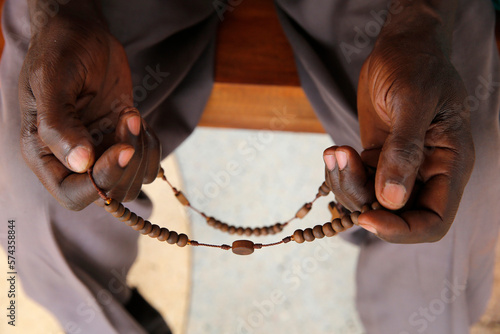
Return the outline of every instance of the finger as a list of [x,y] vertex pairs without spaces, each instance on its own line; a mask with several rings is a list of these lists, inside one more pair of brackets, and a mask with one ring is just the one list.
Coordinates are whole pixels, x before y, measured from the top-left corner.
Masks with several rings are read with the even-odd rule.
[[324,155],[325,163],[333,158],[336,163],[333,170],[329,170],[328,163],[326,170],[327,182],[335,194],[338,201],[352,211],[360,209],[363,204],[372,203],[375,197],[374,191],[373,180],[368,177],[368,173],[358,153],[352,148],[348,146],[343,146],[339,147],[335,146],[325,150]]
[[[56,79],[49,69],[42,69],[35,72],[29,80],[30,90],[23,89],[23,94],[32,94],[32,98],[36,104],[31,105],[37,110],[24,110],[29,123],[36,124],[38,133],[41,139],[64,166],[77,173],[83,173],[93,164],[95,155],[91,136],[79,117],[77,109],[77,99],[81,93],[81,87],[83,87],[83,78],[77,72],[64,74],[58,74]],[[79,108],[82,101],[90,101],[86,98],[79,98]]]
[[143,127],[146,139],[145,141],[146,145],[145,153],[147,151],[146,166],[146,170],[145,175],[143,181],[144,184],[152,183],[156,178],[158,174],[160,166],[161,156],[161,146],[159,140],[151,128],[144,119],[143,122]]

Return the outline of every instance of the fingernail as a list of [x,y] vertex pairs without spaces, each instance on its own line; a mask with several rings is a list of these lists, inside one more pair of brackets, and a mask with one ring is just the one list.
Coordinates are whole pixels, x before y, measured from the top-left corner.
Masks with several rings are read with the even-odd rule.
[[133,116],[127,119],[127,124],[130,131],[133,135],[138,136],[140,132],[141,124],[141,118],[138,116]]
[[67,157],[67,162],[71,169],[77,173],[81,173],[86,171],[88,167],[90,158],[90,151],[86,148],[82,146],[78,146],[71,151]]
[[400,184],[388,181],[387,181],[382,191],[382,196],[386,202],[393,205],[395,207],[392,209],[398,209],[403,206],[404,196],[405,198],[406,191],[405,187]]
[[334,155],[329,155],[327,154],[323,156],[324,160],[325,163],[329,171],[331,171],[335,169],[336,164],[336,160]]
[[373,226],[365,224],[366,225],[361,225],[360,223],[359,227],[360,226],[366,230],[374,234],[377,234],[377,232],[375,228]]
[[127,166],[133,155],[135,151],[133,148],[126,148],[119,153],[118,162],[120,167],[123,168]]
[[345,152],[341,151],[335,151],[335,154],[336,158],[339,168],[339,170],[343,170],[347,164],[347,156]]

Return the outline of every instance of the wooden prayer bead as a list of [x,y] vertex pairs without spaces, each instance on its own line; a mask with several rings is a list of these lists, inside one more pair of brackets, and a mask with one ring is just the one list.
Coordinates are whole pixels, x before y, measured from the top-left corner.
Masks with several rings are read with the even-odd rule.
[[322,226],[321,225],[317,225],[315,226],[314,227],[312,231],[314,236],[314,237],[320,239],[324,237],[325,235],[322,230]]
[[341,214],[338,209],[337,206],[337,204],[333,201],[328,204],[328,208],[330,212],[332,215],[332,220],[336,218],[340,218]]
[[228,244],[224,244],[219,247],[224,250],[228,250],[231,249],[231,246],[227,245]]
[[166,241],[168,239],[170,232],[167,228],[162,227],[160,230],[160,233],[158,237],[156,238],[160,241]]
[[279,233],[280,232],[283,230],[283,225],[280,223],[276,223],[276,224],[272,226],[274,227],[272,227],[275,233]]
[[349,215],[345,214],[341,219],[341,223],[344,228],[347,229],[351,228],[353,225],[353,223]]
[[132,212],[129,219],[125,223],[126,225],[131,226],[131,227],[136,225],[138,222],[138,218],[137,214],[136,214]]
[[323,182],[321,186],[319,187],[318,192],[321,196],[327,196],[330,192],[331,191],[326,182]]
[[220,229],[222,226],[222,222],[221,222],[217,220],[215,223],[215,225],[213,227],[216,229]]
[[189,202],[185,196],[181,191],[179,191],[175,193],[175,195],[178,200],[181,204],[185,206],[189,206]]
[[331,222],[327,222],[322,226],[322,230],[325,236],[327,237],[331,237],[335,235],[336,235],[336,233],[332,226]]
[[258,244],[254,244],[254,249],[262,249],[263,245],[260,243],[256,243]]
[[305,241],[312,242],[315,238],[314,234],[313,233],[311,228],[306,228],[303,233]]
[[268,235],[268,231],[266,227],[261,227],[260,229],[260,233],[263,237],[264,236]]
[[361,213],[359,211],[355,211],[350,214],[351,222],[352,220],[353,224],[358,225],[358,218]]
[[125,207],[120,203],[118,207],[117,211],[113,212],[112,215],[117,218],[118,218],[122,217],[125,212]]
[[128,221],[131,216],[131,211],[127,208],[125,208],[125,211],[122,217],[119,218],[119,221],[123,222]]
[[371,209],[368,205],[364,204],[366,205],[363,205],[361,209],[361,213],[365,213],[371,210]]
[[309,211],[311,210],[312,206],[312,204],[310,203],[305,203],[297,212],[295,216],[297,218],[301,219],[305,216],[306,216]]
[[132,227],[133,229],[138,231],[142,229],[144,227],[145,223],[144,219],[142,217],[138,217],[138,220],[136,225]]
[[244,229],[242,227],[238,227],[236,230],[236,234],[239,235],[243,235],[244,231]]
[[167,241],[166,239],[167,243],[172,244],[176,244],[178,240],[178,233],[174,231],[170,231],[170,233],[168,238]]
[[290,243],[288,242],[292,241],[292,239],[289,235],[288,237],[286,237],[282,239],[283,243]]
[[189,241],[189,244],[192,246],[199,246],[199,242],[194,240],[190,240],[192,241]]
[[241,255],[248,255],[253,253],[254,251],[254,244],[252,241],[246,240],[237,240],[233,242],[232,247],[232,251],[234,254]]
[[234,226],[229,226],[228,232],[231,236],[232,235],[236,233],[236,227]]
[[153,223],[152,228],[151,232],[148,235],[152,238],[156,238],[160,235],[161,229],[158,225],[154,224]]
[[276,233],[271,225],[270,227],[266,227],[266,228],[268,235],[274,235]]
[[303,243],[305,240],[303,233],[303,230],[299,229],[298,229],[294,232],[293,236],[293,240],[298,243]]
[[253,235],[258,236],[262,235],[261,234],[261,232],[260,228],[255,228],[253,231]]
[[331,223],[334,230],[338,233],[343,231],[344,229],[344,228],[341,223],[341,221],[338,217],[331,222]]
[[379,210],[383,209],[382,205],[377,201],[373,202],[371,206],[372,210]]
[[145,235],[149,234],[152,230],[152,223],[146,220],[144,225],[143,230],[142,228],[139,232],[144,235]]
[[120,204],[119,202],[113,199],[112,199],[110,203],[105,205],[105,210],[108,212],[112,213],[116,212]]
[[227,232],[229,229],[229,225],[225,223],[224,222],[221,226],[221,228],[220,228],[222,232]]
[[247,227],[244,232],[246,236],[251,236],[253,232],[252,228]]
[[182,247],[186,246],[189,240],[187,235],[182,233],[178,235],[177,246]]
[[210,226],[214,226],[216,223],[217,222],[215,218],[212,217],[208,217],[207,220],[207,224]]

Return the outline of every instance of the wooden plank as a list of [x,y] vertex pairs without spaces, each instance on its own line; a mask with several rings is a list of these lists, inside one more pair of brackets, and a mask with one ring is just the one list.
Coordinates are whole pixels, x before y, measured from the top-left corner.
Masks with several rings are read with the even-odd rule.
[[313,132],[320,133],[324,131],[306,97],[301,87],[291,86],[277,86],[219,83],[215,83],[211,96],[200,121],[201,126],[232,128],[263,129],[302,132]]

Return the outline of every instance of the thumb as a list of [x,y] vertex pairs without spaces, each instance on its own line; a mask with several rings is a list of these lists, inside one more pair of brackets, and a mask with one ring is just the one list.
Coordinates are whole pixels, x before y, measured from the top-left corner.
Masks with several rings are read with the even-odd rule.
[[425,127],[419,127],[418,123],[414,122],[411,124],[399,124],[395,122],[389,135],[384,143],[377,167],[375,182],[375,190],[378,201],[385,207],[392,210],[397,210],[402,208],[408,200],[412,191],[418,172],[419,168],[423,161],[424,157],[423,151],[425,132]]

